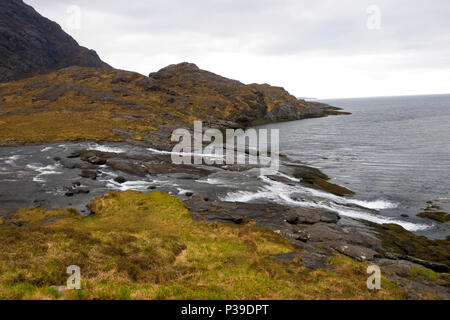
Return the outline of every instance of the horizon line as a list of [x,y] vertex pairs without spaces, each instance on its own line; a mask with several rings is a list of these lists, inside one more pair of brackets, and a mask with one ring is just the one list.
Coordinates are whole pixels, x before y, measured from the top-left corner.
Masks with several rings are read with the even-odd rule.
[[410,94],[390,95],[369,96],[344,97],[336,98],[307,98],[304,100],[315,100],[319,101],[330,100],[335,100],[356,99],[361,99],[382,98],[386,98],[407,97],[411,97],[428,96],[449,95],[450,95],[450,92],[446,93],[435,93],[415,94]]

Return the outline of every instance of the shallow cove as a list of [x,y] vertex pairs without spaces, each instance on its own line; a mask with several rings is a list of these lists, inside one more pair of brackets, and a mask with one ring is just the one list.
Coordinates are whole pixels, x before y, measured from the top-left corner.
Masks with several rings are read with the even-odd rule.
[[343,185],[356,192],[361,205],[375,204],[381,215],[419,224],[430,224],[431,228],[415,231],[432,238],[444,238],[450,234],[449,225],[415,216],[427,207],[426,201],[431,200],[445,212],[450,212],[450,143],[448,138],[450,134],[450,95],[435,95],[429,96],[395,97],[360,99],[330,100],[324,101],[353,113],[351,115],[264,125],[257,128],[279,128],[282,139],[280,148],[282,153],[287,154],[293,161],[304,163],[321,169],[329,176],[335,178],[332,182]]

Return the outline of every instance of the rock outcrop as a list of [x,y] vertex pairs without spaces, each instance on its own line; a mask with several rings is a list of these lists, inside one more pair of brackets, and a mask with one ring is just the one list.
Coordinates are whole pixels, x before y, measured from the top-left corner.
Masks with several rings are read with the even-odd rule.
[[105,68],[89,68],[74,66],[61,69],[51,73],[8,83],[0,84],[0,143],[23,142],[43,142],[85,140],[119,141],[130,140],[145,142],[151,140],[157,148],[169,150],[173,147],[167,144],[174,128],[193,128],[194,120],[203,121],[204,127],[223,129],[243,127],[258,123],[300,119],[340,113],[337,109],[325,104],[316,104],[297,99],[282,88],[255,84],[247,85],[200,69],[195,65],[187,62],[167,67],[147,77],[137,73]]
[[59,25],[42,16],[31,7],[26,4],[21,0],[1,0],[0,5],[0,83],[16,80],[70,66],[77,66],[107,68],[111,67],[100,59],[96,52],[80,46],[73,38],[63,31]]

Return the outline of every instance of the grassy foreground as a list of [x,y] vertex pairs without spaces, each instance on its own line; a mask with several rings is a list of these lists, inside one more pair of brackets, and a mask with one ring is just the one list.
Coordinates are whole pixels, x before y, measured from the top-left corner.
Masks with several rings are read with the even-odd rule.
[[[206,224],[192,220],[189,212],[182,202],[167,194],[159,193],[143,194],[132,190],[122,193],[113,192],[92,200],[90,207],[95,214],[89,217],[80,217],[74,209],[62,210],[23,209],[15,213],[10,221],[0,221],[0,299],[351,299],[404,299],[403,292],[387,279],[383,278],[381,291],[369,291],[366,287],[366,265],[342,256],[332,257],[329,263],[336,271],[326,270],[307,271],[299,259],[287,262],[275,259],[271,255],[296,251],[289,242],[267,229],[251,224],[241,227],[222,224]],[[67,279],[66,268],[70,265],[78,265],[81,269],[82,289],[59,291],[52,287],[65,285]]]

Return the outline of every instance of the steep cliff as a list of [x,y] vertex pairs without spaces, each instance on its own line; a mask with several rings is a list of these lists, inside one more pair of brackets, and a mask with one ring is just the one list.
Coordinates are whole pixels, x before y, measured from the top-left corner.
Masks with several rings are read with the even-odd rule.
[[21,0],[0,0],[0,82],[6,82],[44,73],[69,66],[76,66],[110,68],[107,64],[102,61],[95,51],[79,46],[75,40],[61,29],[59,25],[42,16],[31,7],[27,5]]

